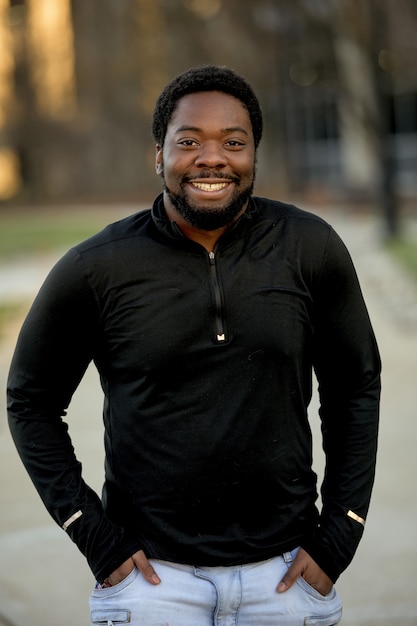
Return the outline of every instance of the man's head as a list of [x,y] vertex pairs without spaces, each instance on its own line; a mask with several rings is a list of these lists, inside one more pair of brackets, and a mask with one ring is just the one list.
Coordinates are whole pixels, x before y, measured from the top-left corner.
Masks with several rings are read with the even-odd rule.
[[217,231],[229,228],[247,208],[255,180],[256,150],[262,134],[262,116],[258,101],[251,87],[231,70],[213,66],[205,66],[189,70],[169,83],[162,93],[156,105],[153,123],[153,130],[156,143],[156,172],[163,178],[164,204],[169,219],[182,225],[183,229],[190,227],[199,231]]
[[252,88],[246,81],[232,70],[225,67],[208,65],[189,69],[168,83],[157,100],[153,115],[152,130],[155,142],[163,147],[168,126],[179,100],[189,94],[208,91],[218,91],[232,96],[240,100],[248,112],[251,122],[255,145],[256,149],[262,136],[263,124],[262,114],[258,100]]

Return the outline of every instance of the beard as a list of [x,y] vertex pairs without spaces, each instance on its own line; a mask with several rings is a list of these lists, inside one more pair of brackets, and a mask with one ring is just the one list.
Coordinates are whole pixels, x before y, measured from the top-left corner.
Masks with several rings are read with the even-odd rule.
[[[186,183],[180,184],[180,191],[177,193],[172,192],[167,186],[164,179],[163,185],[164,189],[173,205],[178,212],[186,221],[190,225],[201,230],[210,231],[225,227],[233,222],[247,203],[253,191],[255,179],[254,173],[251,183],[240,190],[240,181],[233,179],[236,186],[231,198],[227,203],[220,207],[214,208],[210,205],[204,206],[190,202],[187,198],[185,190]],[[209,177],[214,179],[217,177],[212,175]],[[226,178],[222,176],[218,178]]]

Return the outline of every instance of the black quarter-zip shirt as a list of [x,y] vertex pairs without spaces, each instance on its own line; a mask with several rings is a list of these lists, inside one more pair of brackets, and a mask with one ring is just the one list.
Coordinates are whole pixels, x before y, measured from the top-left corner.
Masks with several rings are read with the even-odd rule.
[[[352,558],[362,534],[374,477],[380,382],[380,364],[377,346],[352,262],[346,248],[332,228],[320,218],[289,205],[253,197],[246,213],[220,240],[212,253],[185,237],[166,219],[161,195],[151,208],[115,223],[69,251],[50,272],[22,328],[9,374],[8,405],[10,426],[17,448],[48,510],[85,555],[99,582],[140,548],[150,557],[198,565],[228,565],[262,560],[302,545],[334,581]],[[90,361],[95,361],[104,391],[105,481],[101,499],[84,483],[63,416]],[[323,509],[317,510],[316,476],[312,468],[312,443],[308,415],[314,370],[318,379],[326,470],[322,491]]]

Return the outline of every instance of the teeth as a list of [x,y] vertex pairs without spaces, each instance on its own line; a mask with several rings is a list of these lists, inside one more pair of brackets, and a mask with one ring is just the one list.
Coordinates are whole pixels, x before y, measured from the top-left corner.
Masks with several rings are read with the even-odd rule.
[[203,183],[193,182],[192,185],[203,191],[218,191],[226,187],[228,183]]

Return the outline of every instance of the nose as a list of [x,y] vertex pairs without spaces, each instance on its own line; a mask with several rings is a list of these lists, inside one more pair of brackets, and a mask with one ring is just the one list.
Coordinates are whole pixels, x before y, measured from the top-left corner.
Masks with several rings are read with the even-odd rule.
[[216,142],[207,142],[201,145],[195,160],[195,164],[199,167],[223,167],[227,165],[227,159],[223,149],[221,145]]

